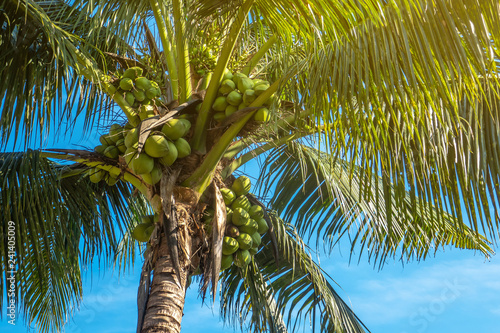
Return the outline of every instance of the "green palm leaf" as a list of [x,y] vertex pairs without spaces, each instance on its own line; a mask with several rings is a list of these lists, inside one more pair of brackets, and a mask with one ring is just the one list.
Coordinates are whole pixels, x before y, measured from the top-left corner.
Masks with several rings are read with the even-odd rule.
[[[22,305],[27,322],[35,322],[42,333],[61,328],[75,305],[79,303],[82,293],[80,265],[88,266],[93,258],[102,257],[105,265],[110,264],[114,254],[117,250],[117,240],[129,227],[129,222],[145,211],[141,202],[132,197],[131,187],[121,182],[112,187],[108,186],[103,182],[94,185],[81,173],[87,169],[79,165],[66,166],[57,164],[41,156],[37,150],[24,153],[1,153],[0,158],[0,206],[1,215],[0,234],[8,235],[8,221],[15,222],[15,256],[18,268],[16,276],[18,304]],[[2,238],[0,245],[0,274],[3,280],[0,286],[0,293],[4,294],[9,269],[8,263],[7,238]],[[140,213],[134,216],[133,212]]]
[[335,291],[330,279],[312,259],[305,245],[294,228],[272,213],[271,220],[275,229],[280,257],[278,266],[271,250],[271,241],[269,235],[263,237],[263,249],[254,257],[254,261],[244,272],[234,266],[223,273],[221,279],[222,285],[221,314],[225,320],[235,323],[239,321],[242,328],[247,321],[253,332],[286,332],[286,328],[291,332],[299,331],[302,324],[309,320],[313,327],[319,326],[321,332],[365,332],[365,327],[348,306]]
[[441,246],[450,245],[461,248],[474,249],[487,256],[493,252],[487,239],[473,231],[460,220],[438,208],[434,208],[420,198],[412,197],[404,186],[371,173],[370,185],[365,182],[366,177],[362,168],[357,168],[352,172],[349,163],[339,159],[333,162],[328,154],[296,142],[274,149],[266,158],[259,182],[262,186],[261,195],[269,199],[269,206],[276,210],[287,220],[294,220],[300,236],[317,237],[317,244],[324,242],[324,246],[330,250],[344,236],[349,236],[353,250],[356,245],[361,245],[363,250],[368,250],[371,257],[382,265],[387,257],[399,256],[404,259],[425,259],[431,250],[437,251]]

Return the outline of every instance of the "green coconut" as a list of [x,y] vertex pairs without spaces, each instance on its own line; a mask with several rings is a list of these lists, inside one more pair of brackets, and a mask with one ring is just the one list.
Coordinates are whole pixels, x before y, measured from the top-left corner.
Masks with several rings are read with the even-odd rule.
[[141,102],[145,100],[146,99],[146,95],[144,91],[142,90],[134,90],[133,93],[134,96],[137,101]]
[[122,90],[126,91],[130,91],[134,87],[133,80],[130,78],[126,77],[122,79],[121,78],[119,85]]
[[226,206],[226,220],[228,221],[232,221],[233,211],[230,207]]
[[222,255],[221,260],[221,266],[220,270],[222,271],[227,269],[232,265],[233,261],[233,255]]
[[244,92],[248,90],[253,89],[254,85],[254,83],[251,79],[242,77],[238,82],[237,86],[239,91]]
[[113,176],[110,174],[108,174],[105,178],[106,183],[110,186],[114,186],[118,181],[119,180],[118,177]]
[[236,199],[236,196],[234,192],[230,189],[226,188],[222,188],[220,191],[224,199],[225,204],[228,206]]
[[249,105],[254,101],[255,101],[256,97],[257,97],[254,90],[250,89],[249,89],[245,91],[243,95],[243,103],[248,106]]
[[104,177],[105,176],[105,172],[101,169],[97,168],[92,168],[91,170],[90,168],[89,178],[91,182],[96,183],[100,182]]
[[239,83],[242,78],[249,78],[243,73],[235,73],[233,76],[232,80],[233,80],[237,87],[238,87]]
[[145,91],[151,88],[152,88],[151,82],[147,78],[140,76],[142,77],[138,77],[135,81],[135,85],[137,89],[143,90]]
[[266,220],[262,218],[257,220],[258,226],[258,232],[259,234],[263,234],[268,231],[269,227]]
[[153,225],[151,224],[155,223],[155,215],[153,214],[148,215],[142,216],[141,221],[143,223],[149,225]]
[[239,242],[234,238],[227,236],[225,236],[223,240],[222,251],[223,255],[230,255],[237,251],[239,247]]
[[99,140],[101,144],[106,146],[106,147],[114,144],[114,141],[110,138],[108,134],[105,134],[100,136]]
[[143,152],[134,157],[131,161],[131,167],[133,171],[137,174],[147,174],[151,172],[153,170],[154,166],[154,159],[145,153]]
[[251,255],[248,250],[241,250],[236,253],[236,256],[234,262],[237,266],[241,268],[245,268],[251,261]]
[[230,81],[233,77],[233,74],[226,68],[224,69],[223,80],[229,79]]
[[270,120],[270,116],[269,111],[267,108],[262,108],[258,110],[257,111],[254,115],[254,120],[260,122],[267,122]]
[[270,106],[274,104],[278,99],[275,93],[273,93],[268,100],[267,99],[264,103],[265,106]]
[[231,189],[235,192],[237,196],[245,195],[248,194],[251,188],[251,182],[249,178],[245,176],[239,176],[233,183],[231,187]]
[[233,211],[232,219],[231,220],[234,225],[239,226],[245,224],[248,219],[250,219],[248,212],[240,207],[236,208],[234,208]]
[[167,140],[168,146],[168,154],[158,159],[159,162],[163,165],[167,166],[171,166],[176,160],[178,156],[178,152],[176,147],[175,144]]
[[269,85],[267,84],[258,84],[260,85],[255,85],[254,89],[256,97],[257,96],[259,96],[269,88]]
[[251,235],[256,232],[257,232],[258,228],[258,223],[254,220],[250,218],[246,223],[241,226],[239,226],[239,230],[240,232],[245,233]]
[[154,185],[158,183],[161,179],[162,175],[162,173],[161,169],[155,166],[151,172],[147,174],[141,174],[141,176],[143,179],[143,181],[150,185]]
[[249,214],[252,219],[257,220],[263,218],[264,214],[264,211],[260,205],[252,205],[250,209],[248,211]]
[[239,110],[243,109],[247,107],[248,106],[244,104],[246,103],[241,102],[238,106],[238,110]]
[[126,148],[128,149],[124,152],[123,156],[126,162],[126,164],[130,166],[133,158],[137,155],[137,149],[130,147],[131,148]]
[[152,226],[147,227],[145,231],[145,235],[146,235],[148,239],[151,237],[152,233],[154,230],[155,226],[154,225],[150,225]]
[[127,148],[124,143],[124,139],[123,138],[119,140],[118,140],[115,145],[116,145],[117,149],[118,147],[119,152],[123,154],[126,150]]
[[231,207],[233,210],[237,208],[241,208],[248,212],[248,211],[251,207],[251,204],[248,199],[245,195],[241,195],[235,199],[232,204]]
[[176,148],[178,152],[178,154],[177,158],[182,158],[187,156],[191,154],[191,147],[187,140],[186,140],[182,138],[178,138],[174,143]]
[[168,140],[162,135],[150,135],[146,140],[144,146],[144,151],[150,156],[155,158],[159,158],[165,156],[169,153],[169,149],[170,145],[168,144]]
[[240,234],[236,239],[239,245],[239,248],[243,250],[247,250],[251,248],[253,244],[253,243],[252,239],[250,235],[246,233],[241,233],[241,231],[240,230]]
[[185,135],[189,129],[190,128],[186,126],[186,121],[189,122],[188,120],[184,119],[171,119],[166,123],[165,123],[161,130],[167,137],[168,138],[173,141],[177,140]]
[[227,106],[228,104],[226,100],[226,97],[222,96],[218,97],[217,97],[212,106],[212,108],[216,111],[223,112]]
[[150,236],[151,235],[147,233],[146,230],[152,226],[142,223],[140,224],[139,224],[135,227],[134,228],[131,235],[132,235],[132,237],[138,241],[142,242],[146,242],[149,240]]
[[126,92],[125,95],[125,100],[131,107],[135,102],[135,98],[134,94],[130,92]]
[[123,136],[124,131],[123,127],[118,124],[112,124],[109,131],[109,137],[112,141],[116,142],[124,137]]
[[110,95],[114,95],[117,90],[118,89],[114,86],[110,84],[107,87],[108,94]]
[[261,236],[258,232],[254,232],[251,236],[252,240],[253,248],[258,248],[261,244],[262,240]]
[[241,94],[236,91],[233,91],[229,93],[226,98],[227,103],[233,106],[238,106],[242,103],[243,99]]
[[258,253],[258,247],[253,247],[248,250],[249,254],[253,256],[254,255]]
[[109,158],[114,159],[119,157],[120,152],[116,146],[108,146],[104,151],[103,155]]
[[223,112],[216,112],[215,114],[214,112],[213,119],[218,122],[219,122],[223,121],[226,117],[225,113]]
[[238,111],[238,108],[237,107],[232,105],[228,105],[225,110],[225,112],[224,112],[226,117],[229,117],[230,116],[237,111]]
[[129,130],[125,137],[124,142],[125,146],[128,148],[130,147],[134,144],[138,142],[139,138],[139,129],[137,128],[131,128],[133,129]]
[[101,155],[105,154],[104,153],[104,150],[109,146],[105,145],[99,145],[94,148],[94,150],[95,152]]
[[221,85],[219,89],[219,93],[223,95],[226,95],[233,91],[236,87],[235,83],[231,80],[229,79],[225,79],[227,80],[222,81]]
[[131,67],[124,71],[123,78],[128,78],[134,80],[141,75],[142,75],[143,71],[142,68],[134,66],[135,67]]

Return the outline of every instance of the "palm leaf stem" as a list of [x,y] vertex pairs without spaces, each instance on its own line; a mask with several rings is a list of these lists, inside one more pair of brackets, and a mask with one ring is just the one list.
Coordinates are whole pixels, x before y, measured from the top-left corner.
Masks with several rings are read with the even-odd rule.
[[207,122],[209,118],[211,108],[217,96],[220,82],[236,44],[239,35],[253,3],[253,0],[246,0],[241,7],[235,20],[232,24],[229,32],[223,44],[221,53],[219,57],[211,79],[203,102],[200,108],[195,127],[194,135],[191,142],[192,149],[204,153],[206,150],[206,141]]
[[169,28],[170,21],[167,15],[162,14],[161,9],[157,0],[150,0],[151,9],[152,9],[157,27],[159,32],[160,39],[163,47],[163,53],[167,67],[170,80],[170,83],[173,96],[172,95],[173,100],[179,100],[179,86],[177,69],[175,57],[172,44],[168,41],[174,39]]
[[274,35],[272,35],[265,44],[261,46],[259,50],[254,54],[248,63],[241,71],[242,73],[247,75],[247,77],[250,73],[255,67],[260,60],[274,44],[277,40],[277,37]]
[[173,0],[172,4],[174,23],[176,45],[177,57],[177,62],[179,73],[180,94],[179,99],[179,103],[184,103],[188,99],[191,94],[192,89],[191,84],[189,57],[188,47],[185,38],[185,25],[183,9],[182,6],[184,1],[178,0]]

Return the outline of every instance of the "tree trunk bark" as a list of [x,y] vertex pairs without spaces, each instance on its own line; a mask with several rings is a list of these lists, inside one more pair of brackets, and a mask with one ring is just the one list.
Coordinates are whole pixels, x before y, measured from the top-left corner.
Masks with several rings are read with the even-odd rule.
[[[189,264],[185,259],[180,259],[180,281],[177,275],[170,255],[166,236],[162,233],[157,259],[154,265],[153,272],[153,279],[141,333],[157,333],[162,332],[175,333],[179,333],[181,329],[181,324],[185,299],[186,286]],[[186,245],[179,242],[179,247]],[[189,249],[189,245],[184,248]]]

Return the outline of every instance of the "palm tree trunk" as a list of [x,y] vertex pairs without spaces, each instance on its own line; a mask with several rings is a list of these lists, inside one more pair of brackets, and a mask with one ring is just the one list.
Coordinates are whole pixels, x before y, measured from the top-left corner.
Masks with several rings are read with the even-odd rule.
[[[180,333],[185,298],[186,286],[189,264],[186,259],[180,259],[180,280],[177,274],[169,250],[166,236],[162,234],[156,262],[153,269],[153,279],[141,333],[157,333],[161,332],[176,333]],[[182,247],[187,244],[178,244]],[[189,246],[185,246],[184,249],[189,249]]]

